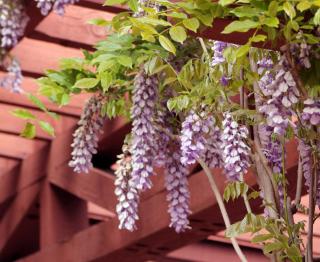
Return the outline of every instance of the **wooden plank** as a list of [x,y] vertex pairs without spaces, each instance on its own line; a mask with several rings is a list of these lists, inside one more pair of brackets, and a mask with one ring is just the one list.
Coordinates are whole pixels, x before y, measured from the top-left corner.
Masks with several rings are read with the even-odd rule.
[[0,203],[2,203],[22,190],[26,188],[40,179],[45,175],[45,170],[47,155],[48,144],[46,142],[37,140],[28,140],[17,136],[0,133],[0,139],[1,143],[0,150],[0,155],[12,158],[18,160],[23,160],[20,164],[11,169],[0,176]]
[[50,69],[57,69],[59,60],[62,58],[73,57],[82,57],[82,51],[77,49],[67,47],[38,40],[34,40],[26,37],[24,37],[21,41],[16,47],[12,49],[12,54],[18,58],[21,65],[23,71],[32,73],[40,75],[44,73],[45,70]]
[[[24,109],[24,107],[19,107],[11,105],[5,104],[0,104],[0,131],[16,134],[20,134],[23,129],[25,124],[25,120],[16,117],[11,113],[16,109]],[[58,120],[55,120],[47,114],[39,110],[29,109],[29,110],[38,120],[45,121],[51,124],[54,129],[56,134],[62,133],[65,128],[69,126],[75,126],[78,120],[74,118],[66,117],[62,117]],[[50,140],[54,139],[54,138],[37,126],[37,133],[35,137],[43,139]]]
[[[73,237],[67,242],[39,252],[34,255],[19,261],[43,261],[44,259],[49,262],[58,260],[63,258],[69,261],[89,261],[97,259],[104,261],[113,261],[108,259],[107,255],[120,249],[130,245],[134,245],[138,241],[147,236],[168,228],[169,218],[167,211],[166,192],[162,192],[141,203],[140,210],[140,219],[138,223],[138,230],[132,233],[124,231],[120,231],[117,227],[118,223],[117,219],[114,219],[109,222],[103,222],[79,233]],[[190,177],[189,181],[192,198],[191,199],[191,208],[195,214],[204,208],[217,204],[214,198],[207,182],[207,178],[201,172]],[[217,176],[217,182],[221,191],[223,190],[225,181],[223,176]],[[86,246],[85,250],[82,249]],[[171,229],[172,234],[174,234]]]
[[55,170],[57,171],[48,177],[51,183],[73,194],[78,197],[94,203],[104,208],[114,212],[117,201],[114,192],[114,175],[92,168],[89,174],[79,174],[72,172],[72,169],[64,165]]
[[47,143],[43,141],[37,140],[31,140],[23,138],[18,136],[2,133],[0,133],[0,139],[1,143],[0,150],[0,155],[16,159],[25,159],[30,155],[37,153],[40,150],[47,145]]
[[[118,230],[117,227],[118,221],[114,219],[108,222],[103,222],[77,234],[67,242],[39,252],[19,261],[57,261],[63,257],[69,261],[114,261],[113,258],[118,257],[124,248],[134,250],[134,254],[136,254],[144,256],[149,253],[162,255],[172,250],[189,243],[203,239],[214,232],[218,225],[223,225],[216,201],[209,187],[206,176],[201,172],[188,177],[191,195],[191,209],[193,213],[191,217],[191,224],[194,229],[186,233],[177,235],[172,229],[168,229],[169,217],[167,213],[166,192],[163,191],[140,203],[140,219],[138,223],[138,230],[132,233]],[[290,173],[288,170],[288,179],[294,180],[296,172],[297,156],[296,143],[294,142],[289,145],[288,149],[296,149],[289,151],[290,155],[288,162]],[[231,218],[232,222],[234,222],[243,216],[244,205],[239,201],[227,205]],[[214,172],[217,183],[221,193],[223,191],[225,184],[224,176],[217,169]],[[250,186],[254,186],[255,182],[252,176],[246,176]],[[259,208],[259,204],[255,204],[252,208]],[[71,250],[79,250],[76,253]],[[82,252],[84,246],[86,250]],[[88,244],[89,237],[91,239]]]
[[[77,116],[78,118],[81,114],[83,106],[90,96],[89,94],[79,94],[71,97],[70,103],[64,107],[60,107],[56,105],[51,102],[45,97],[39,95],[39,98],[45,105],[48,109],[54,112],[60,113],[64,115]],[[1,88],[0,91],[0,102],[2,102],[15,105],[19,105],[30,108],[38,108],[32,103],[31,103],[27,96],[10,92]],[[28,93],[37,94],[38,86],[35,79],[30,77],[25,76],[23,79],[22,86],[23,90]],[[6,74],[0,71],[0,79]]]
[[38,195],[40,188],[40,182],[39,182],[21,191],[19,195],[14,198],[10,206],[6,211],[0,222],[0,232],[1,236],[0,241],[0,250],[3,250],[6,244],[17,227],[23,218],[26,214]]
[[53,244],[67,239],[79,231],[88,227],[87,205],[86,202],[52,185],[47,181],[45,181],[40,197],[40,248],[46,248]]
[[10,170],[13,169],[19,165],[21,163],[17,160],[8,158],[0,157],[0,177]]
[[110,13],[100,10],[100,11],[87,8],[75,5],[71,5],[66,8],[66,12],[64,16],[60,16],[53,12],[48,15],[46,19],[45,19],[36,27],[35,31],[45,34],[51,37],[57,38],[84,44],[91,45],[95,45],[98,41],[103,39],[106,35],[106,28],[89,24],[88,21],[95,18],[102,18],[107,20],[111,20],[115,14]]

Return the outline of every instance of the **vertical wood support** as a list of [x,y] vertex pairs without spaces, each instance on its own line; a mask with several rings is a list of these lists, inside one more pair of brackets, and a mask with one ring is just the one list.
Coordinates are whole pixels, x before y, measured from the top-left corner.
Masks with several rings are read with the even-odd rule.
[[70,158],[70,146],[72,142],[72,134],[76,123],[75,119],[70,119],[70,126],[65,126],[65,130],[57,136],[51,143],[47,169],[47,179],[44,183],[40,197],[40,249],[47,248],[51,245],[69,238],[74,234],[88,227],[87,202],[50,184],[49,179],[53,174],[64,176],[63,171],[59,171],[57,167],[68,162]]
[[60,241],[64,240],[81,230],[87,228],[88,224],[87,210],[87,206],[86,202],[73,195],[62,190],[52,185],[47,181],[45,181],[40,197],[40,248],[47,248],[48,246]]

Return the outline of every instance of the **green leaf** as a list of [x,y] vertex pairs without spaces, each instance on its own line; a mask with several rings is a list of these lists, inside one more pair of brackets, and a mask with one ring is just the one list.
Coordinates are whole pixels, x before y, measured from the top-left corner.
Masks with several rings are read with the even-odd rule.
[[113,80],[112,74],[108,72],[104,72],[100,74],[101,84],[102,87],[104,92],[108,91],[109,88]]
[[132,68],[132,66],[133,62],[131,57],[127,56],[119,56],[116,58],[118,62],[119,63],[124,66],[127,67]]
[[126,2],[126,0],[106,0],[103,5],[105,6],[120,5]]
[[37,122],[39,123],[40,128],[51,136],[54,137],[55,135],[54,129],[48,122],[42,121]]
[[187,36],[185,29],[181,26],[175,26],[170,28],[169,33],[172,39],[177,42],[181,43],[181,44],[186,40]]
[[185,95],[183,96],[181,96],[177,97],[177,106],[179,110],[182,110],[188,107],[189,101],[189,97]]
[[155,37],[151,34],[147,32],[141,32],[141,36],[143,40],[154,43],[156,41]]
[[166,37],[162,35],[159,36],[159,41],[162,47],[166,50],[175,54],[176,50],[176,49],[172,42]]
[[269,4],[268,11],[269,15],[273,17],[277,16],[278,6],[278,5],[277,1],[273,1]]
[[264,24],[270,27],[272,27],[277,28],[279,24],[279,21],[277,17],[273,17],[269,18],[265,18],[263,21]]
[[254,236],[251,240],[252,243],[258,243],[263,242],[272,238],[274,236],[271,234],[262,234]]
[[237,1],[235,0],[219,0],[219,4],[223,6],[226,6],[231,4]]
[[178,79],[175,77],[168,77],[170,78],[166,78],[163,84],[163,86],[165,86],[176,81]]
[[259,34],[257,35],[256,35],[250,38],[249,41],[250,42],[258,42],[265,41],[267,37],[268,36],[264,35]]
[[249,201],[251,199],[255,199],[259,197],[260,195],[261,194],[257,191],[252,191],[254,192],[251,192],[248,196]]
[[312,5],[309,1],[305,0],[307,1],[302,1],[298,3],[296,8],[301,12],[302,12],[310,8],[311,8]]
[[292,19],[296,16],[296,12],[294,7],[291,3],[287,2],[286,1],[283,5],[283,8],[285,12],[290,18],[291,19]]
[[169,110],[169,111],[173,111],[173,110],[176,106],[177,105],[177,101],[171,98],[171,100],[170,98],[167,102],[167,106]]
[[12,111],[12,114],[17,117],[23,119],[29,120],[33,120],[36,119],[36,115],[35,117],[30,111],[23,109],[16,109]]
[[45,112],[47,112],[47,108],[45,106],[41,101],[40,99],[39,99],[35,96],[31,94],[28,94],[28,99],[35,105],[40,109]]
[[137,12],[138,10],[138,1],[136,0],[129,0],[128,3],[129,8],[134,12]]
[[280,242],[275,242],[273,243],[268,243],[263,247],[263,251],[265,254],[268,253],[278,250],[281,250],[283,248],[283,244]]
[[21,136],[29,139],[33,139],[34,138],[36,134],[36,130],[35,125],[29,122],[27,122],[22,132],[21,131]]
[[108,21],[102,18],[97,18],[93,19],[88,20],[88,22],[86,23],[99,26],[103,26],[104,27],[110,24],[110,21]]
[[169,22],[162,19],[159,19],[147,17],[142,17],[137,19],[139,22],[149,24],[155,26],[159,25],[164,26],[171,26],[171,22],[170,24]]
[[83,89],[89,89],[94,87],[99,83],[99,79],[93,78],[84,78],[79,80],[75,83],[75,87]]
[[198,27],[199,29],[200,24],[198,19],[196,18],[191,18],[189,19],[183,20],[183,25],[188,29],[194,32],[197,32]]
[[175,12],[171,12],[173,13],[163,14],[169,17],[171,17],[183,19],[187,19],[188,17],[185,13]]
[[248,51],[249,53],[250,47],[249,45],[244,45],[242,46],[236,50],[236,56],[237,58],[247,55]]
[[314,18],[313,19],[314,24],[316,25],[320,25],[320,10],[319,8],[315,14]]
[[228,34],[234,32],[246,32],[250,30],[250,29],[257,28],[260,24],[257,22],[250,20],[246,19],[248,20],[239,21],[235,21],[231,23],[227,26],[226,26],[222,32],[224,34]]
[[259,10],[255,8],[247,6],[242,6],[235,8],[229,12],[233,13],[236,16],[241,18],[242,17],[254,17],[259,16]]

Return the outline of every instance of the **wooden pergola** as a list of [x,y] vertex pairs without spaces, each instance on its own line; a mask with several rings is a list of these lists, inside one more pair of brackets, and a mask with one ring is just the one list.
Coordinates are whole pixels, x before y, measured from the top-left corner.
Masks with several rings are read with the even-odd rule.
[[[163,176],[154,176],[154,187],[142,195],[139,213],[138,230],[132,233],[118,230],[118,221],[114,213],[116,198],[114,194],[114,177],[112,166],[120,152],[124,136],[130,130],[130,126],[122,119],[109,120],[105,122],[104,132],[99,143],[99,151],[93,160],[96,168],[92,168],[89,174],[76,174],[67,166],[70,158],[72,136],[77,124],[84,102],[88,99],[88,95],[79,95],[74,97],[68,106],[59,108],[41,98],[49,109],[60,114],[60,121],[50,119],[23,96],[0,89],[0,261],[78,262],[83,261],[198,261],[191,253],[210,247],[216,259],[230,255],[222,252],[232,252],[227,239],[223,237],[224,224],[216,201],[205,176],[197,167],[191,170],[188,178],[191,192],[191,222],[192,230],[182,234],[177,234],[168,227],[169,219],[167,212],[166,192],[163,183]],[[60,58],[81,56],[80,48],[90,49],[94,43],[105,36],[104,30],[86,23],[88,19],[100,17],[109,19],[116,13],[123,10],[119,7],[102,7],[100,0],[82,0],[76,5],[68,7],[64,18],[51,13],[45,18],[41,16],[33,1],[27,1],[28,13],[31,19],[25,36],[11,52],[19,59],[25,76],[23,86],[26,91],[35,93],[37,88],[34,78],[40,76],[45,69],[57,67]],[[27,107],[38,117],[51,123],[57,132],[54,140],[44,132],[39,131],[35,140],[28,140],[18,136],[24,124],[9,112],[20,107]],[[287,174],[292,195],[294,197],[298,159],[296,141],[292,141],[286,145],[289,153],[287,164]],[[242,219],[246,210],[241,200],[226,204],[232,223]],[[222,193],[225,186],[225,179],[220,170],[212,170]],[[217,26],[205,35],[229,40],[219,34],[222,28]],[[319,234],[315,236],[315,250],[320,256],[320,225],[316,225]],[[244,252],[252,253],[252,261],[262,261],[263,257],[256,251],[249,249]],[[257,249],[245,237],[239,241],[244,246]],[[254,174],[248,174],[247,183],[252,186],[256,186]],[[253,203],[254,212],[261,212],[259,199]],[[242,44],[246,36],[242,33],[241,37],[232,37]],[[189,254],[188,259],[182,254]]]

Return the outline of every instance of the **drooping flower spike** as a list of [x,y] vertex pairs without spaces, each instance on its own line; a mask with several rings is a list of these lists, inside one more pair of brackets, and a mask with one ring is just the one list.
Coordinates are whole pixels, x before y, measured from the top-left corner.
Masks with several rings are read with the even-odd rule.
[[92,166],[92,155],[97,153],[97,148],[98,144],[99,136],[103,131],[104,118],[101,114],[101,108],[103,104],[104,97],[100,95],[91,97],[85,106],[79,122],[78,123],[79,127],[77,129],[73,134],[74,138],[72,145],[73,149],[72,154],[72,159],[69,163],[69,166],[72,167],[75,172],[79,173],[83,172],[87,174]]

